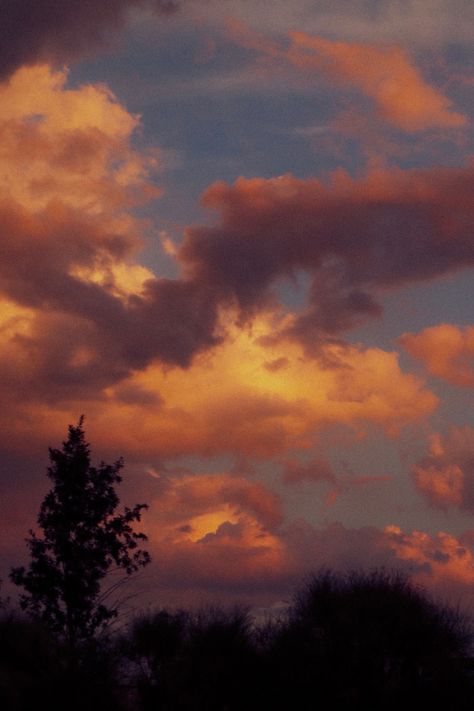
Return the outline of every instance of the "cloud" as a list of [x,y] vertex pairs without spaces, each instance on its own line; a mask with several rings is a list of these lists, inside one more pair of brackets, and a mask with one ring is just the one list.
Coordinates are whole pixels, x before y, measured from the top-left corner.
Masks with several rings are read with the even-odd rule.
[[[410,281],[431,278],[473,263],[467,228],[472,212],[468,198],[472,169],[375,173],[356,181],[341,173],[335,174],[329,187],[314,179],[300,180],[290,176],[269,180],[238,180],[235,185],[213,184],[204,196],[205,203],[221,212],[221,223],[214,227],[192,227],[177,256],[183,273],[179,279],[161,278],[139,263],[140,236],[148,225],[133,215],[133,208],[162,194],[151,178],[160,160],[159,151],[138,151],[131,144],[140,119],[126,111],[107,88],[97,84],[68,89],[66,73],[39,66],[19,69],[0,89],[0,162],[2,241],[0,289],[7,314],[14,303],[22,314],[20,332],[16,336],[10,319],[6,353],[25,365],[24,393],[56,399],[73,396],[82,386],[84,394],[104,388],[157,361],[172,366],[189,367],[197,355],[215,347],[226,337],[236,303],[242,323],[261,309],[278,306],[275,290],[282,279],[291,279],[301,270],[309,272],[312,280],[307,309],[280,322],[280,337],[303,341],[309,352],[341,332],[380,313],[376,292]],[[288,404],[260,397],[257,409],[282,413]],[[285,351],[266,355],[266,369],[285,367]],[[254,410],[256,401],[253,395],[242,399]]]
[[453,427],[447,435],[443,436],[439,434],[432,435],[429,446],[429,453],[413,467],[413,475],[416,487],[432,506],[442,509],[453,507],[461,509],[470,513],[474,512],[474,429],[467,426],[463,428]]
[[[198,355],[188,369],[165,368],[157,362],[129,375],[110,372],[111,360],[107,353],[97,367],[90,340],[84,340],[78,349],[77,323],[53,322],[35,348],[22,334],[29,329],[29,310],[12,307],[3,332],[5,377],[0,385],[4,401],[11,403],[0,420],[0,439],[9,447],[25,447],[25,435],[31,436],[31,422],[35,420],[34,436],[43,442],[62,437],[66,423],[77,420],[78,413],[86,412],[91,430],[107,451],[120,453],[133,460],[160,461],[184,455],[214,456],[220,454],[262,459],[285,456],[288,449],[310,451],[322,432],[335,425],[347,426],[361,435],[373,424],[391,436],[396,436],[405,425],[425,420],[437,406],[437,399],[424,385],[422,380],[401,370],[396,353],[379,349],[329,344],[322,349],[322,361],[305,356],[301,344],[281,341],[267,345],[264,339],[276,329],[274,318],[256,318],[251,330],[227,324],[227,338],[210,352]],[[70,373],[58,396],[58,380],[62,372],[60,360],[67,352],[73,360],[71,368],[78,378],[73,381]],[[266,363],[281,359],[285,364],[279,369],[268,370]],[[106,384],[114,374],[118,382]],[[41,375],[41,391],[36,381]],[[49,351],[43,343],[52,343]],[[328,367],[324,361],[338,364]],[[47,319],[41,322],[46,329]]]
[[[146,439],[166,457],[186,452],[210,456],[222,452],[262,458],[278,454],[291,447],[308,448],[322,429],[336,423],[363,428],[365,423],[371,422],[394,434],[407,423],[423,419],[436,408],[437,400],[417,378],[400,370],[396,354],[373,349],[327,347],[327,360],[338,360],[339,368],[326,368],[313,359],[304,358],[301,347],[296,344],[277,344],[269,347],[261,343],[261,335],[271,331],[271,324],[261,320],[255,323],[252,331],[232,329],[226,342],[217,348],[211,356],[206,355],[194,362],[193,367],[185,371],[169,370],[165,373],[154,367],[132,379],[150,391],[158,390],[165,404],[158,413],[153,409],[137,418],[138,412],[119,410],[115,414],[113,402],[104,419],[104,437],[107,430],[106,423],[117,417],[116,431],[128,431],[139,447],[149,451]],[[269,355],[273,358],[285,357],[289,362],[284,371],[269,371],[264,367]],[[142,435],[133,424],[133,420],[141,421]]]
[[247,589],[267,584],[270,579],[278,577],[282,564],[283,546],[273,531],[282,522],[282,514],[278,497],[263,486],[229,474],[171,476],[163,475],[156,480],[157,490],[144,523],[151,550],[159,564],[161,585],[174,587],[180,590],[191,588],[194,594],[203,590],[212,595],[219,591]]
[[325,35],[349,41],[372,42],[404,42],[413,46],[433,46],[437,48],[448,43],[469,43],[473,40],[474,11],[470,0],[430,0],[429,4],[424,0],[400,0],[395,3],[391,0],[348,0],[336,4],[331,0],[298,0],[289,4],[286,0],[272,0],[272,12],[268,13],[268,6],[264,3],[254,3],[250,6],[247,0],[207,0],[207,6],[212,8],[212,17],[223,17],[224,21],[230,16],[238,18],[266,33],[277,35],[286,32],[289,27],[319,34],[323,30]]
[[29,65],[46,61],[61,64],[78,58],[111,43],[116,33],[120,31],[125,23],[130,10],[150,5],[155,12],[164,14],[174,11],[178,4],[172,0],[111,0],[98,4],[92,0],[40,0],[0,0],[0,14],[2,18],[0,29],[0,79],[12,74],[21,65]]
[[380,314],[381,308],[376,299],[378,293],[410,283],[425,281],[474,265],[471,232],[474,210],[472,203],[474,172],[472,166],[464,168],[442,168],[403,170],[375,170],[358,179],[351,178],[343,171],[336,171],[325,184],[314,178],[300,179],[289,174],[270,179],[241,177],[232,185],[221,182],[211,185],[203,196],[203,205],[220,213],[216,225],[190,228],[179,255],[185,274],[192,280],[210,285],[222,302],[237,303],[244,317],[275,302],[275,286],[304,272],[311,277],[307,310],[299,314],[287,328],[287,334],[310,344],[335,335]]
[[258,51],[278,61],[286,60],[299,69],[314,72],[343,86],[355,88],[374,101],[378,117],[407,133],[415,133],[433,128],[444,129],[461,127],[467,124],[467,117],[452,110],[450,100],[439,91],[427,84],[405,50],[400,46],[337,41],[318,36],[313,36],[305,32],[289,32],[289,43],[286,47],[260,35],[243,24],[235,21],[230,24],[231,37],[241,45]]
[[397,340],[410,355],[423,363],[429,373],[442,379],[449,383],[462,387],[474,388],[474,327],[467,326],[463,328],[448,324],[442,324],[425,329],[417,334],[405,333]]
[[385,47],[358,43],[336,42],[320,37],[314,37],[302,32],[290,34],[292,44],[288,52],[289,60],[300,67],[313,69],[343,84],[355,87],[374,100],[377,112],[380,117],[408,133],[421,131],[431,128],[457,128],[467,124],[467,117],[452,110],[450,100],[426,83],[417,69],[413,65],[405,50],[396,46]]
[[194,541],[200,541],[210,534],[214,534],[223,522],[236,523],[242,515],[254,516],[268,531],[281,523],[282,517],[281,507],[278,496],[260,484],[252,483],[243,477],[226,474],[208,474],[173,476],[165,474],[159,476],[156,482],[156,496],[151,506],[160,523],[158,534],[161,538],[176,537],[180,540],[184,537]]
[[326,507],[332,506],[341,495],[356,488],[362,488],[376,484],[389,482],[393,478],[389,475],[368,475],[340,474],[336,473],[329,462],[325,458],[317,457],[305,462],[295,458],[283,460],[283,483],[293,485],[303,482],[317,483],[322,482],[330,486],[325,497]]
[[[379,291],[470,265],[473,259],[466,227],[471,209],[467,196],[472,180],[470,169],[375,173],[357,181],[336,173],[329,187],[314,179],[241,179],[233,186],[214,184],[204,199],[222,213],[218,226],[191,228],[178,255],[183,272],[178,279],[159,277],[138,262],[142,234],[148,226],[132,212],[144,197],[155,198],[160,192],[151,179],[160,153],[139,151],[131,145],[139,119],[126,111],[106,87],[96,85],[68,88],[67,75],[44,66],[20,69],[0,90],[0,177],[2,181],[0,289],[2,309],[0,332],[1,395],[18,416],[4,423],[8,446],[19,444],[33,420],[46,423],[38,437],[62,436],[63,427],[85,411],[108,446],[129,452],[171,457],[187,453],[209,456],[222,452],[259,458],[280,455],[287,447],[309,448],[322,429],[338,422],[359,429],[372,422],[393,436],[408,423],[425,419],[438,403],[420,379],[401,371],[396,353],[341,344],[338,333],[380,311],[375,299]],[[303,269],[312,279],[307,308],[295,313],[281,312],[276,291],[283,278],[290,280]]]
[[[19,385],[25,396],[57,399],[80,391],[84,396],[124,377],[134,368],[142,368],[155,358],[186,366],[198,351],[217,342],[214,332],[217,303],[205,285],[160,278],[138,262],[137,256],[147,223],[135,217],[132,209],[160,196],[162,191],[151,181],[160,159],[159,150],[140,151],[132,147],[133,136],[140,119],[126,111],[103,85],[88,85],[73,89],[67,87],[67,74],[44,65],[19,69],[7,83],[0,85],[0,129],[1,239],[0,296],[8,326],[3,335],[4,360],[9,376],[7,383]],[[13,363],[23,363],[23,372],[14,372]]]
[[336,476],[330,464],[327,460],[320,458],[314,458],[307,462],[302,462],[296,459],[289,459],[284,461],[283,478],[284,483],[289,484],[297,483],[304,481],[318,482],[323,481],[333,483],[336,481]]
[[474,556],[472,550],[464,539],[442,531],[431,536],[424,532],[414,531],[410,534],[406,534],[398,526],[388,526],[384,529],[388,546],[392,549],[399,561],[406,561],[414,567],[415,577],[420,583],[437,591],[456,595],[458,600],[461,592],[470,592],[474,583]]
[[218,594],[222,600],[243,599],[252,604],[263,604],[287,597],[312,572],[324,567],[339,571],[380,567],[402,570],[433,593],[458,600],[471,590],[474,579],[474,561],[469,532],[458,538],[442,531],[432,535],[420,531],[406,532],[394,524],[381,529],[369,526],[351,530],[340,523],[332,523],[325,526],[313,526],[304,519],[282,524],[279,503],[262,485],[254,485],[241,477],[235,478],[227,474],[193,476],[189,475],[158,478],[158,494],[145,518],[150,546],[158,562],[156,574],[151,567],[150,574],[160,581],[161,603],[211,598]]

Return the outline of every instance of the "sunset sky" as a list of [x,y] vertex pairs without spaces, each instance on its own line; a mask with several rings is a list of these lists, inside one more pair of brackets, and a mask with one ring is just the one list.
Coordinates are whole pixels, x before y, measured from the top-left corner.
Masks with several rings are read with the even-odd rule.
[[0,577],[9,593],[8,568],[28,560],[24,540],[47,490],[48,446],[57,447],[82,413],[94,461],[125,458],[123,502],[150,504],[141,524],[154,561],[137,582],[145,604],[170,605],[216,600],[266,606],[281,604],[308,572],[325,565],[340,569],[380,565],[403,568],[429,590],[474,607],[474,286],[474,145],[472,123],[474,85],[474,4],[469,0],[184,0],[180,3],[154,0],[0,0],[0,278],[1,502]]

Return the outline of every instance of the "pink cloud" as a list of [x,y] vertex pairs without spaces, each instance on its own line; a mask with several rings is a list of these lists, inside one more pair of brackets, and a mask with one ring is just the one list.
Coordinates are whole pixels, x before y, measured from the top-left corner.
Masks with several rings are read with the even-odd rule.
[[416,487],[434,507],[445,509],[453,507],[472,512],[474,511],[474,430],[469,427],[460,428],[453,427],[447,435],[436,434],[431,437],[428,455],[421,459],[413,468],[413,475]]
[[334,41],[300,32],[290,33],[292,43],[288,51],[288,58],[298,66],[311,68],[343,84],[352,85],[374,100],[377,112],[380,117],[408,133],[421,131],[431,128],[459,128],[467,123],[467,117],[452,110],[450,100],[437,90],[428,85],[412,62],[405,50],[396,46],[379,46],[368,44]]
[[289,45],[281,45],[253,30],[243,23],[234,21],[229,24],[230,36],[240,45],[254,50],[276,61],[287,61],[303,71],[310,71],[334,81],[343,86],[354,87],[373,100],[378,117],[407,133],[415,133],[433,128],[459,128],[467,124],[467,117],[453,110],[451,101],[439,91],[427,84],[405,49],[395,45],[380,45],[367,43],[336,41],[302,32],[289,32]]
[[457,386],[474,388],[474,327],[467,326],[463,328],[448,324],[441,324],[425,329],[418,334],[406,333],[399,338],[399,342],[410,355],[423,363],[429,373]]
[[[368,526],[352,530],[337,522],[317,528],[302,520],[268,530],[253,515],[249,518],[242,508],[239,520],[231,520],[230,508],[225,514],[222,500],[214,504],[214,517],[209,514],[208,504],[203,504],[204,515],[192,518],[190,523],[181,525],[171,539],[167,523],[160,535],[159,516],[151,510],[150,517],[156,516],[156,536],[151,535],[150,544],[160,568],[156,580],[161,590],[160,603],[190,600],[205,599],[243,600],[251,604],[268,604],[282,598],[286,600],[310,573],[328,567],[336,571],[367,570],[377,567],[403,570],[433,594],[468,604],[474,578],[474,556],[468,534],[458,537],[442,532],[431,535],[421,531],[405,532],[393,524],[382,529]],[[204,535],[197,538],[192,531],[199,524]]]

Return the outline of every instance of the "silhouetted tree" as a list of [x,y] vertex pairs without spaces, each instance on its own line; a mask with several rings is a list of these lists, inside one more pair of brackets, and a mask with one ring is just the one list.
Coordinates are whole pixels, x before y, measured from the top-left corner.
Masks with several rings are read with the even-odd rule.
[[111,570],[130,576],[150,561],[149,554],[138,547],[140,541],[146,541],[146,535],[133,531],[133,523],[140,520],[145,504],[140,504],[116,514],[119,500],[114,487],[121,482],[122,459],[110,465],[102,462],[97,468],[91,466],[89,444],[85,441],[82,416],[77,426],[69,426],[68,437],[61,449],[49,449],[50,463],[47,474],[54,484],[42,503],[38,517],[38,523],[43,535],[31,531],[27,543],[31,557],[29,568],[21,567],[12,569],[10,576],[15,584],[24,588],[25,592],[20,599],[21,607],[66,641],[70,650],[75,650],[81,643],[91,639],[117,615],[117,606],[109,603],[101,584]]

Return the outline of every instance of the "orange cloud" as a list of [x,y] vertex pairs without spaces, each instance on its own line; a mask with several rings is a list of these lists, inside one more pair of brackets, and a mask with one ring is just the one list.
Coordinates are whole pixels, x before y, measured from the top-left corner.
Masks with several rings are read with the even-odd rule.
[[159,562],[160,574],[165,584],[171,582],[177,587],[207,588],[208,591],[216,588],[251,587],[272,578],[277,579],[287,565],[284,546],[274,530],[281,522],[282,514],[277,496],[261,485],[227,474],[207,475],[162,476],[157,479],[157,496],[152,502],[143,525],[149,537],[150,548]]
[[[133,368],[141,367],[155,358],[187,365],[196,351],[215,343],[216,300],[204,286],[159,278],[136,260],[145,223],[134,215],[133,208],[162,193],[150,180],[160,155],[155,151],[139,151],[131,146],[140,119],[126,111],[104,85],[91,85],[69,88],[66,71],[54,71],[46,65],[22,68],[0,87],[0,219],[2,226],[2,259],[0,263],[0,302],[7,314],[14,307],[29,314],[16,332],[11,319],[3,337],[4,360],[11,375],[7,383],[21,387],[22,398],[39,396],[60,399],[81,389],[84,396],[126,376]],[[23,373],[13,371],[12,362],[23,364]]]
[[[395,524],[379,529],[369,526],[352,530],[337,522],[317,528],[302,519],[269,531],[254,514],[243,509],[237,514],[232,505],[225,504],[225,497],[210,506],[205,497],[201,500],[202,515],[196,514],[198,507],[195,499],[191,518],[176,516],[174,528],[166,522],[160,526],[163,513],[151,509],[148,515],[150,544],[157,561],[156,584],[174,604],[185,596],[192,601],[200,594],[209,598],[215,596],[246,599],[253,604],[288,596],[310,573],[326,567],[339,571],[380,567],[405,571],[415,581],[433,593],[459,601],[466,594],[465,601],[469,603],[474,577],[474,558],[471,532],[459,537],[442,532],[431,535],[421,531],[405,532]],[[188,505],[184,492],[187,481],[184,477],[180,499],[186,513]],[[247,487],[240,479],[236,486]],[[224,481],[229,475],[216,475]]]
[[299,68],[312,70],[343,85],[355,87],[374,101],[379,117],[409,134],[432,128],[458,128],[467,124],[467,117],[452,110],[452,102],[438,90],[427,84],[405,50],[400,47],[351,42],[336,41],[302,32],[289,32],[290,45],[284,47],[252,30],[242,23],[234,21],[229,25],[231,36],[241,45],[258,51],[275,59],[285,59]]
[[427,84],[402,48],[394,46],[384,47],[358,43],[337,42],[299,32],[290,33],[292,44],[288,51],[288,58],[298,66],[313,68],[343,83],[354,86],[374,100],[379,114],[382,118],[409,133],[428,129],[433,127],[444,128],[457,128],[467,123],[467,117],[453,111],[449,99]]
[[459,327],[449,324],[441,324],[436,326],[425,329],[418,334],[406,333],[400,337],[399,342],[410,355],[422,362],[430,373],[450,383],[463,387],[474,387],[474,327]]
[[[273,332],[275,322],[262,317],[255,321],[251,330],[231,327],[228,339],[209,354],[197,358],[192,367],[185,371],[174,369],[164,372],[154,365],[128,380],[148,392],[160,394],[160,408],[117,402],[114,387],[108,390],[110,401],[93,410],[94,426],[111,446],[119,446],[137,454],[158,452],[164,458],[190,452],[208,456],[224,452],[264,458],[283,453],[289,448],[309,449],[322,429],[335,424],[343,424],[363,430],[366,423],[374,423],[393,436],[405,425],[428,417],[438,402],[417,377],[401,372],[396,354],[373,348],[364,350],[354,347],[328,346],[323,350],[327,360],[337,362],[338,367],[328,368],[317,360],[305,357],[301,346],[295,343],[266,344],[264,336]],[[282,370],[267,370],[266,362],[284,357],[286,363]],[[120,440],[114,441],[114,432],[120,433]]]
[[123,209],[139,202],[159,195],[160,191],[148,182],[150,170],[156,169],[158,162],[156,152],[140,153],[131,147],[130,139],[139,122],[139,118],[127,112],[104,85],[85,85],[75,89],[67,88],[67,71],[53,71],[46,65],[18,69],[7,83],[0,84],[0,182],[3,200],[14,201],[35,214],[46,208],[51,201],[60,200],[64,206],[80,210],[84,215],[99,216],[108,220],[116,232],[130,231],[131,217]]
[[462,428],[452,428],[448,434],[444,436],[437,434],[433,435],[430,440],[428,455],[419,461],[413,468],[413,474],[416,487],[428,500],[432,505],[444,509],[453,506],[469,511],[474,511],[474,429],[467,427]]
[[414,531],[410,534],[405,534],[398,526],[387,526],[384,531],[388,545],[395,553],[399,560],[409,562],[414,566],[416,579],[430,587],[439,587],[447,583],[473,586],[474,582],[474,553],[456,537],[442,531],[433,536],[419,531]]
[[243,514],[257,519],[269,530],[281,523],[282,513],[278,496],[260,484],[252,483],[245,478],[228,474],[173,475],[161,474],[153,469],[151,473],[156,483],[156,497],[152,503],[152,518],[155,514],[160,523],[158,537],[165,537],[169,535],[200,540],[210,533],[214,534],[220,525],[225,522],[235,524]]
[[[79,350],[77,338],[66,329],[63,336],[71,358],[75,359],[77,371],[88,374],[88,380],[80,380],[78,388],[69,387],[69,396],[56,404],[48,398],[47,388],[51,378],[45,378],[44,395],[38,400],[27,396],[15,402],[10,392],[9,401],[18,418],[12,420],[10,412],[1,423],[9,443],[24,447],[24,433],[30,430],[32,418],[38,423],[34,430],[39,438],[61,437],[66,423],[77,419],[77,413],[86,412],[90,426],[98,440],[110,451],[149,461],[189,454],[208,456],[224,453],[262,458],[284,454],[288,448],[309,449],[325,428],[341,423],[363,433],[367,423],[375,424],[392,436],[407,424],[425,419],[436,408],[437,400],[420,379],[401,370],[396,353],[374,348],[365,349],[334,344],[325,346],[320,360],[305,356],[301,345],[289,342],[266,343],[265,338],[276,330],[274,318],[259,317],[251,330],[228,325],[229,337],[211,353],[199,355],[187,370],[152,365],[97,393],[97,378],[103,377],[90,358],[87,340]],[[53,361],[53,354],[41,350],[39,354],[12,335],[29,328],[29,311],[13,311],[4,337],[10,359],[20,354],[22,366],[17,375],[11,371],[13,393],[18,392],[21,377],[33,388],[39,368],[46,369]],[[267,362],[284,359],[281,369],[267,370]],[[47,410],[57,415],[46,418],[44,431],[42,424]],[[63,346],[60,341],[56,347],[64,354]],[[107,360],[103,367],[111,367]]]

